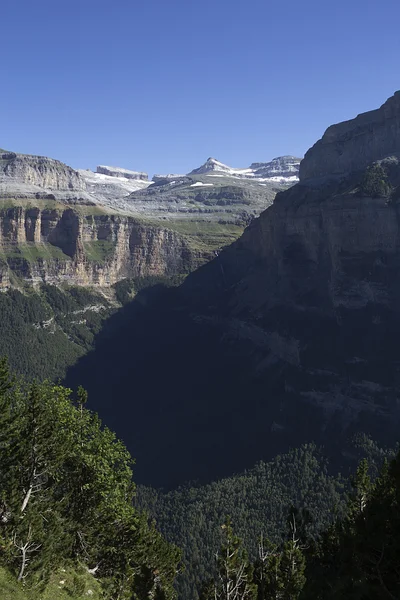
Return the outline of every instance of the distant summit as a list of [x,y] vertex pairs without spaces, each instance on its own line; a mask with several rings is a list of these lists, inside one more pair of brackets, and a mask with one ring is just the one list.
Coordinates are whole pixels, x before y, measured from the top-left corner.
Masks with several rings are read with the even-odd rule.
[[287,154],[286,156],[278,157],[269,162],[263,163],[252,163],[249,168],[253,171],[255,177],[271,179],[276,177],[281,178],[290,179],[293,181],[298,180],[300,163],[301,159]]
[[190,172],[189,175],[200,174],[205,174],[210,173],[214,171],[223,172],[230,174],[232,174],[237,171],[242,171],[237,169],[233,169],[227,165],[226,165],[214,158],[209,157],[205,163],[196,169]]
[[99,165],[101,166],[97,166],[96,173],[106,175],[113,177],[122,177],[126,179],[148,181],[148,174],[143,172],[139,172],[133,171],[118,167]]
[[264,162],[253,163],[247,168],[233,168],[211,157],[202,165],[189,173],[189,175],[198,175],[205,174],[243,178],[250,179],[273,181],[281,183],[297,183],[299,170],[301,158],[289,156],[278,157],[269,162]]

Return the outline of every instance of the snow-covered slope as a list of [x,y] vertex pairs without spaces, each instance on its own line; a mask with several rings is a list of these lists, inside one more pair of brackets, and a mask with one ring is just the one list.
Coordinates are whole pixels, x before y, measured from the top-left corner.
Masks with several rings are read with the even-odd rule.
[[19,198],[52,199],[70,204],[97,205],[120,212],[143,215],[149,218],[176,219],[193,219],[227,224],[246,223],[272,203],[277,193],[298,182],[298,171],[300,160],[290,156],[277,158],[267,163],[254,163],[246,169],[235,169],[212,158],[188,175],[156,175],[151,183],[146,173],[113,166],[98,166],[96,172],[89,170],[75,170],[58,161],[44,157],[22,155],[12,152],[0,151],[0,198]]
[[271,161],[266,163],[253,163],[250,167],[255,177],[276,180],[276,178],[288,180],[292,182],[298,181],[299,177],[299,168],[301,159],[293,156],[283,156],[275,158]]
[[189,175],[204,174],[219,172],[230,175],[240,174],[245,170],[241,169],[234,169],[223,163],[211,157],[210,156],[205,163],[198,168],[190,172]]
[[264,163],[253,163],[247,168],[233,168],[211,157],[202,165],[198,168],[190,172],[189,175],[209,174],[215,176],[221,175],[226,176],[270,181],[273,182],[295,184],[298,180],[299,167],[301,159],[293,156],[276,157],[272,161]]
[[106,175],[113,177],[122,177],[131,180],[139,180],[148,181],[148,173],[142,172],[134,171],[119,167],[111,166],[99,165],[101,166],[97,166],[96,172],[101,174]]
[[[127,196],[131,193],[135,191],[141,190],[149,186],[151,182],[147,180],[130,178],[126,178],[126,170],[121,169],[118,171],[122,174],[116,175],[110,175],[98,172],[94,172],[90,170],[78,170],[79,173],[86,183],[87,192],[92,195],[101,200],[110,200],[117,201]],[[117,168],[113,168],[117,174]]]
[[166,180],[174,180],[179,179],[185,176],[184,174],[168,174],[164,175],[160,174],[155,174],[152,179],[152,181],[157,183],[158,182]]

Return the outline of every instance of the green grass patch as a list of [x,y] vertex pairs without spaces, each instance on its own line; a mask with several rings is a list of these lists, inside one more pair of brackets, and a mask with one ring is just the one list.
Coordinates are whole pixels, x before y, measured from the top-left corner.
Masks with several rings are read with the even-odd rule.
[[[211,251],[230,244],[238,239],[245,229],[245,225],[240,225],[232,223],[223,223],[208,220],[191,218],[185,219],[152,219],[144,217],[134,218],[145,225],[159,228],[172,230],[186,238],[189,244],[194,250],[205,251]],[[226,218],[226,214],[222,213],[213,216],[221,219]]]
[[122,214],[107,207],[95,205],[77,204],[71,204],[65,203],[59,200],[47,199],[19,198],[0,198],[0,213],[5,210],[12,208],[21,208],[26,209],[37,208],[41,210],[57,210],[61,213],[67,209],[71,209],[82,216],[92,216],[110,214]]
[[70,261],[71,259],[68,255],[64,254],[62,250],[58,247],[48,243],[39,243],[30,242],[16,245],[12,245],[0,248],[0,257],[6,260],[9,259],[24,259],[30,263],[36,262],[40,259],[45,260],[52,260],[56,259],[61,260],[66,260]]
[[50,199],[16,198],[0,198],[0,212],[12,208],[17,208],[30,209],[37,208],[41,210],[49,209],[50,210],[64,210],[68,207],[60,201]]
[[186,237],[190,244],[194,249],[205,250],[214,250],[230,244],[237,240],[243,232],[245,227],[233,224],[225,224],[216,222],[187,220],[172,220],[163,224],[163,227],[170,229]]
[[91,216],[113,214],[117,214],[121,215],[122,213],[118,211],[115,211],[110,208],[105,206],[93,205],[79,204],[74,205],[63,205],[64,209],[71,208],[81,216]]
[[91,598],[91,600],[99,600],[104,598],[100,583],[83,568],[71,568],[63,569],[53,574],[47,584],[43,589],[40,585],[37,589],[32,589],[17,582],[15,577],[3,568],[0,568],[0,596],[1,600],[80,600]]
[[105,240],[96,240],[98,241],[85,242],[84,247],[85,253],[88,260],[94,262],[103,263],[112,257],[115,251],[115,244],[109,241]]

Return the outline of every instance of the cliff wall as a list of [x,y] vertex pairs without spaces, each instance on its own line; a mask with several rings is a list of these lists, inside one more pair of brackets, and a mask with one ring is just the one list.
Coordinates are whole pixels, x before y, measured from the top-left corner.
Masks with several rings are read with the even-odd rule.
[[59,161],[45,157],[24,155],[18,154],[11,152],[0,153],[0,183],[7,184],[7,180],[54,190],[58,191],[65,190],[86,191],[86,184],[84,180],[77,171]]
[[[394,441],[400,421],[399,401],[400,393],[400,247],[400,94],[396,94],[382,108],[357,118],[351,122],[335,126],[310,150],[303,162],[300,183],[277,196],[273,204],[251,223],[240,239],[213,261],[188,278],[183,287],[188,302],[211,323],[209,307],[224,318],[223,351],[240,357],[251,365],[247,372],[246,387],[256,386],[255,396],[261,388],[266,398],[269,390],[281,409],[275,417],[289,436],[293,435],[296,427],[293,415],[306,414],[305,401],[314,407],[313,420],[321,419],[311,438],[316,439],[324,429],[335,426],[337,435],[351,428],[370,432],[378,438],[383,432]],[[365,183],[375,167],[381,185],[367,193]]]
[[0,210],[0,287],[8,288],[13,275],[33,283],[44,281],[54,283],[65,281],[72,284],[109,286],[126,277],[138,277],[152,275],[166,275],[185,274],[192,270],[206,257],[191,248],[186,238],[173,231],[148,225],[129,217],[110,214],[85,214],[71,208],[35,208],[11,207]]

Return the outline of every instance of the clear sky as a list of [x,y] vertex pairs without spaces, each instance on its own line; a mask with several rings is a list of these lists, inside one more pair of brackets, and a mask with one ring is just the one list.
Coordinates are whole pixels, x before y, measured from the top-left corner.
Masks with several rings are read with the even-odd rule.
[[204,0],[197,2],[190,0],[12,0],[2,2],[0,13],[0,147],[21,152],[51,156],[78,168],[95,168],[97,164],[111,164],[151,173],[187,172],[212,156],[235,167],[244,167],[255,161],[266,161],[283,154],[301,155],[320,137],[327,126],[379,106],[400,87],[400,0]]

